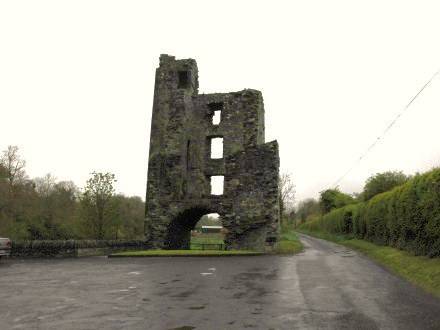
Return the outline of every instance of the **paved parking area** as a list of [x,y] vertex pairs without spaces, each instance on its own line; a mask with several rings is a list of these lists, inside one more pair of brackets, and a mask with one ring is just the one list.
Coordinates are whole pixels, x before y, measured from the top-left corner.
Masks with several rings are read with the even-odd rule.
[[0,263],[0,329],[247,329],[440,329],[440,301],[396,277],[355,252],[335,244],[303,236],[302,240],[306,247],[306,251],[296,256],[284,257],[269,256],[247,257],[200,258],[144,258],[110,259],[99,257],[77,259],[35,260],[10,260]]

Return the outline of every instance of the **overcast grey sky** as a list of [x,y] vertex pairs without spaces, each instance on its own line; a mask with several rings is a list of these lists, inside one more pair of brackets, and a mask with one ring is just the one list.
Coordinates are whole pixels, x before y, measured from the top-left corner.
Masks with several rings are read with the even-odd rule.
[[[224,92],[253,88],[263,91],[266,114],[266,141],[277,139],[280,145],[281,170],[291,172],[297,187],[297,198],[317,197],[318,192],[328,187],[349,168],[440,66],[440,5],[436,1],[157,1],[4,1],[0,2],[0,149],[17,144],[27,162],[27,172],[32,177],[52,173],[60,180],[70,179],[82,187],[92,170],[114,172],[118,179],[117,190],[128,195],[145,196],[148,149],[155,69],[161,52],[174,55],[178,58],[196,58],[199,68],[200,92]],[[367,176],[384,170],[402,170],[408,174],[440,166],[440,80],[438,76],[384,139],[341,183],[341,190],[348,192],[360,191]]]

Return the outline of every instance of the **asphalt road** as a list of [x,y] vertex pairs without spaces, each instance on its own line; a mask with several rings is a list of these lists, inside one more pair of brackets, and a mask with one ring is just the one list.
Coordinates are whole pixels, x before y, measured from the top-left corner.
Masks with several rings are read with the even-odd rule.
[[76,259],[38,260],[9,260],[0,264],[0,329],[208,329],[426,329],[440,329],[440,300],[434,298],[393,275],[357,253],[335,244],[303,236],[302,240],[306,247],[305,253],[289,257],[260,256],[254,257],[192,258],[144,258],[110,259],[99,257]]

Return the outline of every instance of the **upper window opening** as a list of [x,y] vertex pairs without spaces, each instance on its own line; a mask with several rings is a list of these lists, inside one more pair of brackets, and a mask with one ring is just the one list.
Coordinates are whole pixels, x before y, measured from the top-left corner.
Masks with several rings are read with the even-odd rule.
[[208,105],[209,109],[213,111],[218,110],[222,110],[224,105],[224,103],[222,102],[212,102],[214,103],[209,103]]
[[215,137],[217,138],[211,138],[211,159],[219,159],[223,158],[223,138],[219,137]]
[[221,110],[218,110],[214,111],[214,114],[212,120],[213,118],[212,123],[214,125],[219,125],[221,118]]
[[210,184],[211,182],[211,195],[223,195],[224,189],[224,176],[211,176],[210,179],[211,179]]
[[178,88],[184,89],[190,87],[191,77],[190,71],[179,71],[178,74]]
[[211,112],[212,116],[212,123],[213,125],[217,125],[220,123],[221,119],[221,113],[223,109],[224,105],[224,103],[222,102],[213,102],[215,103],[210,103],[209,102],[208,107]]

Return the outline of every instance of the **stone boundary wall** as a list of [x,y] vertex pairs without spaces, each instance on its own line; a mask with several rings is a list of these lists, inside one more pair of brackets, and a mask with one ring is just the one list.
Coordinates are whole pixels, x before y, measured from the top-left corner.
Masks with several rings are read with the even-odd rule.
[[13,241],[12,246],[11,257],[40,257],[44,258],[49,257],[72,257],[93,256],[106,255],[113,252],[132,250],[141,250],[146,249],[145,242],[140,240],[38,240],[34,241]]

